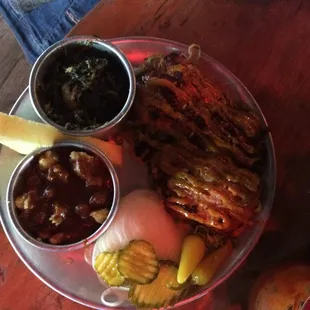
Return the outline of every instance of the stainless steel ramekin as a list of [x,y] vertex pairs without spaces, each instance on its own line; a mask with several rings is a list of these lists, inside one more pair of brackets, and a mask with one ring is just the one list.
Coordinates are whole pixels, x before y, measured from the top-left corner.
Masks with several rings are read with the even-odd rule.
[[[120,194],[120,189],[117,174],[109,159],[98,149],[87,143],[75,141],[63,141],[56,143],[51,147],[38,149],[23,158],[13,172],[9,181],[7,190],[6,201],[6,205],[10,221],[12,225],[20,236],[27,242],[38,248],[45,250],[60,252],[77,250],[96,241],[108,228],[112,222],[117,212],[119,204]],[[34,158],[34,157],[43,153],[48,150],[52,150],[60,147],[71,147],[75,149],[79,149],[82,151],[86,151],[99,157],[107,167],[110,173],[113,185],[114,192],[113,193],[113,201],[107,218],[103,224],[91,235],[85,239],[75,243],[66,245],[54,245],[42,242],[29,235],[22,227],[19,222],[17,217],[15,204],[14,201],[14,190],[18,183],[20,175],[28,166]]]
[[[29,89],[32,105],[37,114],[42,121],[55,127],[60,131],[68,135],[77,136],[94,136],[100,138],[106,139],[116,133],[120,128],[121,121],[123,120],[129,111],[134,101],[136,90],[136,82],[133,67],[124,54],[117,48],[111,44],[97,38],[88,36],[79,36],[75,37],[67,38],[56,43],[44,51],[36,61],[31,71],[29,83]],[[115,116],[112,120],[95,129],[89,130],[69,130],[53,121],[47,116],[42,107],[39,99],[37,90],[42,81],[42,79],[48,72],[48,68],[55,62],[57,62],[57,57],[63,52],[64,48],[74,47],[72,46],[86,46],[98,50],[107,52],[119,60],[128,76],[129,87],[127,99],[122,109],[119,114]]]

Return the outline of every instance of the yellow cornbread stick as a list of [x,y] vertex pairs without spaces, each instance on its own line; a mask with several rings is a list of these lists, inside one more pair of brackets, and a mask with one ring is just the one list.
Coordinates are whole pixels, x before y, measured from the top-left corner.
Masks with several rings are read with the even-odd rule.
[[52,146],[55,142],[65,140],[76,140],[88,143],[100,149],[111,161],[116,166],[120,166],[122,163],[122,148],[112,142],[106,142],[96,138],[90,137],[76,137],[63,134],[53,127],[49,125],[32,121],[26,120],[17,116],[9,115],[0,112],[0,143],[5,146],[21,154],[26,155],[38,148]]

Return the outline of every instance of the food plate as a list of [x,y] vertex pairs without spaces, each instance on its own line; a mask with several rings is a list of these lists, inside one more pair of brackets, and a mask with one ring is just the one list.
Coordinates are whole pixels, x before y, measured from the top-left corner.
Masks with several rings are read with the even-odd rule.
[[[101,300],[102,293],[105,289],[99,282],[97,276],[90,266],[85,263],[83,250],[67,253],[57,253],[45,252],[30,245],[19,237],[11,225],[5,207],[5,194],[10,175],[22,156],[5,147],[1,148],[0,158],[1,180],[0,179],[1,201],[0,215],[3,227],[8,238],[15,251],[30,270],[41,280],[51,288],[70,299],[89,307],[99,309],[106,309],[107,304],[103,304]],[[265,168],[262,177],[262,192],[261,201],[263,208],[257,217],[254,225],[246,230],[239,238],[232,254],[225,264],[208,285],[199,289],[196,294],[177,304],[176,306],[184,305],[206,294],[226,279],[243,261],[253,248],[261,234],[272,207],[274,195],[276,170],[274,150],[271,136],[269,133],[265,142],[266,151],[264,161]],[[138,37],[128,37],[108,40],[124,52],[134,67],[139,66],[146,57],[160,53],[167,54],[173,51],[187,53],[188,46],[179,43],[156,38]],[[227,94],[233,100],[240,100],[253,108],[264,119],[261,111],[253,98],[240,81],[222,65],[203,53],[200,60],[200,67],[203,73],[212,81],[216,82]],[[124,163],[118,172],[120,177],[121,197],[134,189],[147,187],[147,172],[145,167],[128,155],[125,150]],[[28,89],[26,89],[11,110],[11,114],[31,120],[40,121],[31,105]],[[130,304],[125,301],[120,308],[118,303],[117,309],[130,308]],[[131,175],[136,175],[133,181]]]

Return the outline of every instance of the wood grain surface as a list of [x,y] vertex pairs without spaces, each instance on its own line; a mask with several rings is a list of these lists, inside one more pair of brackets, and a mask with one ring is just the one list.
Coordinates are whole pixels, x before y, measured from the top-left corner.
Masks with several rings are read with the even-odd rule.
[[28,83],[30,68],[30,66],[25,58],[21,48],[12,33],[8,26],[0,14],[0,111],[4,112],[8,112],[22,91],[24,90]]
[[[156,36],[182,42],[187,44],[198,43],[205,52],[226,66],[245,84],[258,102],[269,124],[275,143],[278,171],[278,179],[276,196],[272,217],[265,233],[243,267],[227,282],[228,292],[232,302],[240,302],[245,304],[249,287],[261,272],[284,261],[291,260],[309,259],[310,213],[310,97],[310,2],[298,0],[138,0],[101,1],[101,3],[72,30],[71,35],[83,34],[94,35],[104,38],[134,35]],[[0,233],[0,310],[87,309],[64,298],[52,291],[38,280],[24,267],[11,248],[5,236]],[[203,301],[185,309],[208,309]],[[228,309],[227,305],[220,309]]]

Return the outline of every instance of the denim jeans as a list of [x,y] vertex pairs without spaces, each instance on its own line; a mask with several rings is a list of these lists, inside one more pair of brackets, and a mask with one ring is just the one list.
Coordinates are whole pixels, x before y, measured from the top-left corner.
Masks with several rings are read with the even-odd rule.
[[34,63],[35,61],[42,52],[51,45],[63,38],[80,19],[101,0],[55,0],[51,2],[40,5],[39,7],[29,12],[21,13],[14,10],[10,3],[10,0],[0,0],[0,11],[14,33],[30,63]]

